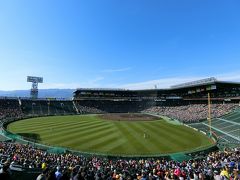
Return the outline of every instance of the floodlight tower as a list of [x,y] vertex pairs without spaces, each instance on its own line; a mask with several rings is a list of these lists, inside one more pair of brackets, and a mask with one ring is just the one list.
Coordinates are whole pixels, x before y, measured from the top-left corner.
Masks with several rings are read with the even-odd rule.
[[43,83],[43,78],[41,77],[27,76],[27,82],[32,82],[32,87],[30,93],[32,99],[37,99],[38,97],[38,83]]

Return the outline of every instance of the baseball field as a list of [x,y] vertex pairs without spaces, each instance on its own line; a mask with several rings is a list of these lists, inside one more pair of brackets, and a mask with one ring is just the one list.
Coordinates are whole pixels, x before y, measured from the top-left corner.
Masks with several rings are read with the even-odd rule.
[[157,155],[180,152],[185,151],[189,151],[200,148],[204,148],[212,145],[213,143],[208,137],[192,129],[182,125],[170,123],[166,120],[159,117],[143,114],[108,114],[104,115],[85,115],[63,116],[57,116],[34,118],[17,121],[9,124],[7,128],[10,132],[33,139],[42,144],[63,147],[83,152],[104,154],[109,155],[128,155],[132,156]]

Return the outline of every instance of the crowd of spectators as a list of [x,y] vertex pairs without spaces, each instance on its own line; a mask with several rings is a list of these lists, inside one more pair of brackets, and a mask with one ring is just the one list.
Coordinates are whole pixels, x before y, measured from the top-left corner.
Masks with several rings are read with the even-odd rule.
[[[208,105],[206,104],[189,104],[191,105],[177,106],[157,106],[146,109],[144,112],[167,116],[170,118],[179,120],[186,123],[193,122],[198,122],[198,121],[203,119],[207,119],[208,113]],[[231,111],[235,108],[239,106],[238,104],[229,103],[227,104],[212,104],[211,107],[211,117],[214,118],[222,116],[227,113]]]
[[[198,122],[199,120],[206,119],[208,115],[208,104],[188,104],[190,105],[170,106],[153,106],[149,108],[144,110],[143,112],[150,113],[167,116],[170,118],[179,120],[186,123],[191,122]],[[24,103],[20,106],[19,100],[10,100],[0,99],[0,120],[13,117],[17,119],[21,118],[25,115],[32,114],[39,114],[39,115],[47,114],[51,113],[56,111],[69,112],[69,107],[63,103],[57,102],[54,104],[59,104],[60,107],[54,106],[54,110],[46,106],[42,106],[38,109],[35,108],[36,104],[31,101],[23,101]],[[110,107],[109,104],[104,104],[94,105],[89,102],[89,106],[85,105],[81,105],[77,103],[76,106],[78,113],[83,114],[96,114],[109,112]],[[239,104],[227,103],[223,104],[212,104],[211,106],[212,112],[211,110],[211,115],[213,118],[221,116],[231,111],[235,108],[239,106]],[[124,109],[125,112],[130,112],[127,110],[133,109],[134,105],[130,106],[120,105],[116,106],[112,106],[114,110],[113,112],[118,112],[118,109]],[[47,101],[40,101],[43,103],[47,104]],[[73,112],[73,108],[72,108],[70,112]],[[30,109],[27,112],[26,109]],[[23,112],[24,109],[24,114]]]
[[[88,111],[90,107],[91,109],[91,111],[107,113],[126,113],[133,112],[131,113],[138,112],[139,112],[144,109],[144,107],[149,106],[147,101],[132,101],[123,99],[113,100],[115,99],[102,100],[98,100],[90,99],[92,100],[80,101],[75,101],[75,104],[76,106],[79,110],[84,112],[85,110]],[[151,104],[155,104],[152,100],[151,103]]]
[[11,117],[17,118],[21,118],[23,115],[22,111],[17,100],[0,100],[0,120],[8,118],[13,118]]
[[94,107],[84,106],[78,104],[77,107],[79,113],[82,114],[96,114],[105,113],[105,112],[101,110]]
[[[2,177],[2,173],[7,173],[9,169],[15,165],[31,169],[34,168],[38,168],[42,170],[37,179],[67,179],[76,180],[80,179],[85,180],[145,180],[171,180],[169,179],[183,180],[187,179],[192,180],[209,180],[214,179],[218,180],[223,179],[227,179],[236,180],[240,178],[239,172],[240,168],[240,149],[238,148],[221,151],[213,152],[200,159],[179,162],[171,160],[167,160],[159,158],[152,158],[136,160],[132,159],[114,159],[99,157],[93,157],[79,156],[68,153],[64,154],[50,154],[43,150],[37,149],[30,145],[25,145],[21,144],[1,142],[0,145],[0,159],[3,164],[3,167],[0,174],[0,178]],[[7,175],[11,176],[11,172]]]

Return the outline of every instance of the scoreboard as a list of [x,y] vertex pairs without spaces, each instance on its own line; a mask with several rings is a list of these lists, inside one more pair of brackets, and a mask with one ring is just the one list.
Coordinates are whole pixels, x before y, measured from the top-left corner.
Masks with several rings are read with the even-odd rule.
[[27,82],[41,83],[43,83],[43,77],[37,77],[31,76],[27,76]]

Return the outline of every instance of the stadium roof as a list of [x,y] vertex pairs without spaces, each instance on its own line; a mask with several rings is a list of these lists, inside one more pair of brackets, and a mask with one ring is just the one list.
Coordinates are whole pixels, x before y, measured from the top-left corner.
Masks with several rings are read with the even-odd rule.
[[129,91],[127,89],[115,88],[77,88],[76,91],[78,90],[82,90],[97,91]]
[[170,91],[172,89],[178,89],[187,88],[200,86],[209,85],[218,84],[235,85],[240,86],[240,83],[238,82],[224,81],[220,81],[213,77],[209,78],[208,78],[200,80],[184,83],[177,85],[175,85],[170,87]]
[[171,89],[180,88],[184,88],[192,86],[195,86],[208,84],[212,84],[218,81],[217,80],[217,79],[213,77],[211,77],[209,78],[203,79],[195,81],[184,83],[176,85],[170,87]]

